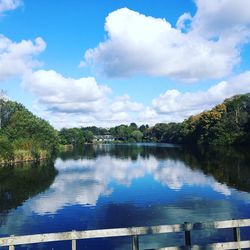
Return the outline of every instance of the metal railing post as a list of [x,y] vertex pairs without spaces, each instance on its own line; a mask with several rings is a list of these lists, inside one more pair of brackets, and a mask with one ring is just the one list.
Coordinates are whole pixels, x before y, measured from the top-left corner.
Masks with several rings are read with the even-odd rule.
[[74,240],[76,239],[72,240],[72,250],[76,250],[76,240]]
[[139,244],[138,235],[134,235],[132,238],[132,250],[139,250]]
[[234,241],[236,241],[238,244],[238,248],[236,249],[240,250],[241,249],[240,244],[241,240],[240,233],[240,228],[239,227],[235,227],[234,229],[233,227]]
[[184,226],[185,240],[185,246],[187,247],[191,247],[191,235],[190,228],[191,230],[190,225],[188,222],[184,222]]
[[[10,245],[9,248],[9,250],[15,250],[15,246],[14,245]],[[13,235],[9,236],[12,238],[15,236]]]

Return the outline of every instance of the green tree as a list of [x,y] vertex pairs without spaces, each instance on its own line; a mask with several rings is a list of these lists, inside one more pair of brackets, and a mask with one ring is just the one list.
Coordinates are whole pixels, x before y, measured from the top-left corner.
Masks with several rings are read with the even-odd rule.
[[7,148],[8,145],[9,156],[6,158],[6,152],[4,157],[6,162],[9,158],[16,159],[16,154],[25,151],[26,156],[30,158],[30,154],[34,159],[40,159],[42,152],[44,157],[46,152],[46,156],[50,156],[56,153],[58,146],[58,137],[57,132],[49,123],[42,119],[35,116],[22,105],[18,103],[10,101],[6,99],[1,99],[1,121],[0,136],[4,137],[2,140],[1,153],[0,154],[4,154],[2,148]]
[[0,162],[1,160],[4,161],[9,161],[13,160],[14,156],[14,150],[12,145],[8,139],[7,137],[3,136],[1,136],[0,139]]
[[84,135],[83,133],[86,142],[91,143],[93,141],[94,137],[93,132],[89,130],[84,131]]
[[135,130],[131,133],[131,137],[137,142],[141,142],[143,137],[143,133],[139,130]]

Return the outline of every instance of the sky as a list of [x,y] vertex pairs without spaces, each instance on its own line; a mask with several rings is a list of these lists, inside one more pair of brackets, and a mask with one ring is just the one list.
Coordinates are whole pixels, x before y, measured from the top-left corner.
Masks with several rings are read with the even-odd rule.
[[57,129],[64,127],[98,126],[107,127],[134,122],[138,124],[154,124],[158,122],[179,122],[204,110],[208,110],[225,99],[237,94],[250,93],[250,0],[244,0],[93,0],[0,0],[0,88],[6,92],[10,99],[21,103],[37,115],[47,120]]

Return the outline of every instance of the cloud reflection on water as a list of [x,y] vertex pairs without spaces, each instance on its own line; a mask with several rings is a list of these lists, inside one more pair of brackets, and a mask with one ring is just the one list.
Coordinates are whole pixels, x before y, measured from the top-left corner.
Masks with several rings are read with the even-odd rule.
[[118,159],[108,155],[104,156],[99,156],[95,159],[88,159],[68,160],[64,161],[58,158],[54,166],[60,171],[51,187],[44,193],[39,195],[33,199],[30,205],[30,209],[34,212],[38,214],[54,213],[65,206],[74,205],[88,205],[95,206],[100,196],[110,195],[112,191],[109,184],[113,181],[121,185],[129,187],[133,180],[144,177],[147,174],[152,175],[155,181],[159,182],[163,185],[170,189],[178,191],[184,186],[210,187],[215,191],[227,196],[231,195],[231,190],[224,184],[219,183],[211,176],[207,176],[199,170],[193,170],[188,167],[181,161],[168,159],[159,161],[152,155],[147,158],[140,157],[135,161],[128,159]]

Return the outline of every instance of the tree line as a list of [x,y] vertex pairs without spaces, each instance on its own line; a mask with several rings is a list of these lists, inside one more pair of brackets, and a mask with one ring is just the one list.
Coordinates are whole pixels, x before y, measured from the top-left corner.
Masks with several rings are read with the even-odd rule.
[[61,145],[62,144],[78,144],[76,145],[87,143],[92,143],[94,140],[96,136],[105,135],[111,135],[115,140],[115,142],[140,142],[144,140],[143,137],[144,136],[143,132],[145,128],[143,127],[148,127],[149,129],[149,126],[143,126],[139,127],[134,123],[129,124],[131,125],[121,125],[108,129],[104,128],[100,128],[95,126],[76,128],[70,128],[68,129],[64,128],[59,131],[59,136]]
[[74,143],[79,144],[93,141],[95,135],[110,135],[114,137],[115,141],[124,142],[157,142],[181,144],[186,144],[221,145],[244,144],[249,144],[250,134],[250,94],[245,94],[243,95],[237,95],[225,100],[224,102],[216,106],[212,109],[190,117],[182,122],[178,123],[158,123],[153,126],[145,125],[138,126],[135,122],[128,125],[121,125],[113,127],[109,129],[94,127],[96,126],[68,129],[62,129],[59,133],[62,144]]
[[111,135],[115,140],[115,142],[157,142],[183,144],[223,145],[242,144],[249,144],[250,138],[250,94],[244,94],[231,97],[209,111],[205,111],[197,115],[192,116],[180,123],[158,123],[152,126],[146,124],[138,126],[135,122],[128,125],[120,125],[110,128],[99,128],[95,126],[76,128],[64,128],[59,131],[55,130],[48,122],[34,115],[21,104],[14,102],[0,96],[0,162],[12,161],[37,160],[47,157],[56,153],[61,143],[62,145],[71,144],[78,145],[86,143],[92,143],[95,137],[101,135]]

